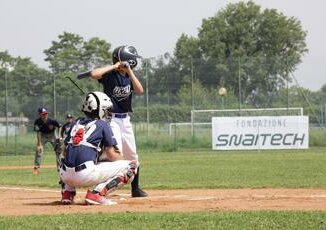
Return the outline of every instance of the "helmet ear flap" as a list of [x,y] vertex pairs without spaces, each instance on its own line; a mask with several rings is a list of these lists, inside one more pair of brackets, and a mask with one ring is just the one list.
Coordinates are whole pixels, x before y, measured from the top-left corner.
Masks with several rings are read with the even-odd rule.
[[120,46],[116,48],[115,48],[112,53],[112,60],[113,64],[118,63],[116,62],[121,62],[121,49],[125,46]]
[[121,46],[118,50],[118,58],[119,62],[120,62],[124,61],[121,59],[121,51],[124,47],[125,46]]

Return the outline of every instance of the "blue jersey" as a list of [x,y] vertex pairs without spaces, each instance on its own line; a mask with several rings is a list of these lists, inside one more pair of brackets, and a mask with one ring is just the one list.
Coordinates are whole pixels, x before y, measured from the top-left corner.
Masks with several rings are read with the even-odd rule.
[[65,123],[62,127],[60,135],[61,133],[61,137],[65,138],[69,133],[74,123],[72,122],[69,122]]
[[41,132],[43,134],[54,134],[56,128],[60,128],[62,126],[56,120],[49,118],[48,117],[45,121],[40,118],[39,118],[35,120],[34,125],[34,131],[37,132]]
[[[109,125],[105,121],[101,120],[96,120],[94,124],[96,129],[92,129],[91,133],[88,133],[86,141],[90,144],[94,146],[94,147],[87,146],[83,145],[78,145],[76,146],[71,143],[68,143],[72,140],[71,134],[73,130],[68,134],[64,141],[67,146],[65,159],[63,161],[64,164],[69,167],[74,167],[79,165],[87,161],[92,161],[96,162],[97,158],[98,151],[97,151],[96,147],[106,147],[113,146],[117,145],[117,143],[113,136],[112,130]],[[75,121],[74,126],[78,120],[79,124],[86,125],[89,123],[94,121],[94,119],[88,118],[82,118]]]
[[125,113],[132,112],[132,92],[133,88],[132,83],[128,75],[125,76],[114,70],[103,75],[102,77],[103,78],[98,81],[103,85],[104,94],[105,92],[110,98],[113,103],[113,113]]

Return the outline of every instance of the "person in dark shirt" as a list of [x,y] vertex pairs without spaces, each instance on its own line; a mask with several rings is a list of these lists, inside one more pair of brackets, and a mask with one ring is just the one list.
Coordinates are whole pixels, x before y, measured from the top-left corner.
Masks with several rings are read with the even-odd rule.
[[[81,110],[86,116],[77,119],[74,123],[64,142],[66,146],[64,150],[64,158],[60,170],[60,175],[63,185],[61,204],[72,204],[76,193],[76,188],[81,187],[91,187],[87,192],[85,198],[86,204],[112,205],[117,203],[106,197],[111,193],[125,184],[130,183],[133,179],[137,169],[137,164],[135,161],[123,160],[123,158],[116,150],[116,142],[111,129],[106,120],[111,118],[112,103],[109,97],[105,94],[101,92],[92,92],[87,95],[83,102]],[[111,162],[97,162],[98,155],[102,150]]]
[[60,137],[64,140],[65,138],[68,134],[69,133],[73,123],[74,119],[74,118],[71,114],[67,114],[66,117],[66,123],[62,126],[60,134]]
[[[139,165],[140,165],[136,148],[135,138],[129,114],[133,112],[132,107],[132,96],[133,92],[138,95],[142,95],[144,90],[141,83],[134,73],[133,68],[137,66],[137,58],[140,58],[135,47],[126,45],[124,46],[119,46],[113,50],[112,57],[113,65],[109,65],[95,69],[88,73],[92,79],[98,80],[103,86],[104,91],[111,99],[113,104],[112,117],[110,124],[118,144],[118,148],[126,160],[136,160]],[[139,187],[139,166],[138,168],[137,173],[131,185],[131,193],[132,197],[145,197],[149,195]],[[83,74],[87,76],[87,73]]]
[[44,152],[44,147],[46,143],[50,143],[55,151],[56,157],[56,164],[58,172],[61,161],[61,153],[62,151],[57,143],[61,142],[60,141],[60,136],[59,136],[61,125],[57,120],[48,117],[48,110],[44,107],[40,107],[38,110],[39,116],[34,123],[34,131],[36,132],[37,140],[35,156],[33,174],[37,176],[40,172],[41,163]]

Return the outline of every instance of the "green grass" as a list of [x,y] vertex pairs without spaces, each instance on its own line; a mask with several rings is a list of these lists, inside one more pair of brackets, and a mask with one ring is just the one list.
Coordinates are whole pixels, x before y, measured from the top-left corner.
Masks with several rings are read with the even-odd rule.
[[[258,151],[200,151],[194,150],[182,152],[152,152],[148,151],[139,153],[142,166],[141,173],[141,184],[145,189],[206,188],[326,188],[326,147],[315,148],[306,150]],[[169,213],[132,213],[128,212],[116,213],[77,214],[46,216],[48,215],[15,217],[0,217],[0,229],[127,229],[257,229],[326,229],[326,212],[314,211],[310,212],[288,211],[245,211],[241,212],[227,211],[215,212]],[[33,154],[27,155],[12,155],[0,156],[0,166],[12,165],[30,165],[31,169],[20,169],[0,170],[0,185],[36,186],[58,188],[58,176],[55,168],[42,170],[39,176],[32,176]],[[53,151],[45,151],[43,164],[54,164],[55,160]]]
[[74,214],[55,216],[39,216],[17,217],[0,217],[0,226],[4,229],[74,229],[78,230],[85,229],[133,229],[131,230],[170,229],[233,229],[326,229],[326,212],[292,212],[284,211],[280,212],[272,211],[261,211],[259,212],[205,212],[183,213],[115,213],[81,214]]
[[10,154],[12,155],[16,155],[17,153],[20,155],[30,154],[35,151],[36,145],[36,137],[35,133],[28,133],[27,135],[23,135],[9,136],[7,140],[5,136],[0,137],[0,155]]
[[[175,188],[179,189],[202,188],[300,188],[326,188],[326,148],[312,148],[308,150],[256,151],[232,151],[170,152],[149,152],[139,153],[141,164],[141,183],[144,188],[151,189],[170,189]],[[0,166],[13,165],[30,165],[31,169],[0,170],[0,184],[32,186],[57,187],[58,177],[55,169],[42,169],[41,175],[36,177],[31,174],[33,162],[33,155],[26,155],[22,156],[0,156]],[[50,152],[46,152],[44,158],[43,164],[55,164],[54,153]]]

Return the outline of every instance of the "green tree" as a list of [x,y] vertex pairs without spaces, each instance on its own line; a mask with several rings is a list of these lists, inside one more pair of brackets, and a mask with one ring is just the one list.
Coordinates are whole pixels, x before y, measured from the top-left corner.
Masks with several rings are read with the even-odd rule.
[[[47,85],[51,85],[52,81],[52,76],[50,72],[39,67],[30,60],[30,58],[13,57],[6,52],[0,52],[0,61],[2,68],[6,64],[12,68],[10,72],[6,69],[7,87],[5,91],[5,81],[1,79],[0,84],[1,91],[0,92],[0,97],[5,99],[5,93],[7,90],[8,110],[15,116],[18,115],[23,114],[31,118],[34,117],[37,110],[37,107],[42,105],[51,100],[52,98],[48,96],[45,90]],[[1,74],[0,75],[4,76],[5,68],[0,69]],[[4,109],[0,110],[4,112]]]
[[[86,40],[79,35],[71,33],[65,32],[58,36],[58,41],[52,41],[52,45],[47,49],[43,50],[46,56],[45,60],[49,62],[53,75],[53,83],[55,83],[55,88],[58,101],[63,102],[58,105],[58,110],[63,111],[72,110],[70,105],[75,106],[79,105],[80,96],[82,94],[78,88],[73,85],[68,78],[68,77],[75,81],[77,73],[91,69],[97,66],[101,66],[111,62],[111,51],[110,53],[111,44],[101,39],[95,37],[88,40]],[[85,93],[96,90],[99,90],[99,84],[95,81],[89,79],[85,79],[77,82],[79,86],[83,89]],[[53,84],[47,86],[45,90],[50,94],[53,90]]]
[[84,68],[83,64],[82,55],[82,51],[84,39],[80,36],[72,33],[64,32],[63,34],[58,36],[59,41],[52,41],[51,47],[43,51],[46,56],[45,61],[48,61],[50,65],[50,69],[51,69],[53,73],[59,73],[65,71],[72,71],[77,72]]
[[64,33],[58,36],[59,41],[52,41],[52,45],[47,49],[44,50],[44,54],[46,55],[45,61],[48,61],[50,64],[50,68],[53,73],[61,73],[66,71],[75,72],[85,71],[86,70],[97,65],[102,65],[111,61],[111,51],[110,53],[111,44],[106,42],[106,41],[95,37],[85,41],[81,36],[73,33],[64,32]]
[[[226,8],[219,11],[212,17],[203,20],[201,28],[199,28],[198,38],[188,37],[183,35],[179,38],[175,50],[176,59],[183,60],[189,56],[194,56],[210,67],[205,69],[195,68],[196,74],[203,83],[207,77],[207,82],[212,85],[217,84],[223,85],[232,90],[235,94],[239,92],[239,78],[240,80],[241,90],[243,101],[248,101],[246,97],[251,97],[257,106],[271,106],[271,96],[280,88],[285,86],[286,81],[291,81],[289,75],[301,61],[303,55],[307,50],[305,41],[306,33],[302,28],[301,23],[293,17],[287,17],[273,9],[263,9],[251,1],[232,4],[228,4]],[[183,69],[185,65],[180,64],[180,68]],[[254,97],[260,97],[255,101]]]
[[104,40],[94,37],[83,43],[82,53],[82,57],[81,58],[83,61],[85,66],[89,68],[95,67],[102,66],[111,62],[111,57],[112,55],[110,51],[112,45]]

